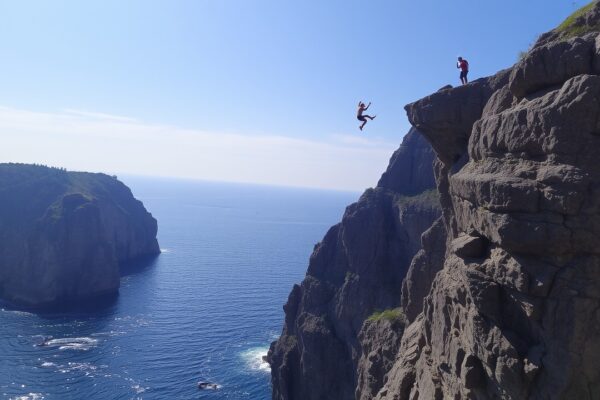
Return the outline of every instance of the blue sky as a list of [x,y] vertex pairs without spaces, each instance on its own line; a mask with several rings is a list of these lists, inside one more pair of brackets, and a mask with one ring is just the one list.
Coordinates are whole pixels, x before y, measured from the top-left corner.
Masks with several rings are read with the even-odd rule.
[[[40,1],[0,1],[0,134],[5,145],[0,151],[0,161],[42,162],[70,168],[181,177],[360,190],[374,184],[408,127],[403,106],[449,83],[457,84],[456,55],[469,59],[472,79],[491,74],[516,62],[518,51],[527,49],[539,34],[553,28],[585,1],[552,0],[456,0],[290,1],[284,0]],[[379,116],[361,133],[354,115],[357,101],[361,99],[374,102],[371,111]],[[190,152],[185,158],[178,152]]]

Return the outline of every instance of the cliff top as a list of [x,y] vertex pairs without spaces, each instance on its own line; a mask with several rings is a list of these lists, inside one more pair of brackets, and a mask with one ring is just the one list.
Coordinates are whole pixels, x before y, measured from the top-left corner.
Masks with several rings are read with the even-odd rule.
[[556,28],[540,36],[534,47],[538,47],[554,41],[567,39],[587,34],[593,32],[600,32],[600,0],[595,0],[590,3],[580,8],[569,16]]
[[78,203],[100,200],[108,200],[115,203],[126,213],[134,212],[135,207],[129,205],[133,196],[128,187],[114,177],[100,173],[74,172],[59,168],[55,168],[39,165],[12,163],[2,163],[0,167],[0,220],[4,226],[13,226],[17,223],[22,227],[24,221],[34,222],[45,215],[47,211],[60,214],[62,207],[76,207]]

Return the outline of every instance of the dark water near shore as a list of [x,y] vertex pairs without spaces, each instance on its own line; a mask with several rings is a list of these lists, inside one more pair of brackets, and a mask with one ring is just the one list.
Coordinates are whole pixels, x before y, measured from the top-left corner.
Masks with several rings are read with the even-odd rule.
[[[4,308],[0,312],[0,399],[270,399],[269,367],[260,360],[269,344],[280,333],[283,316],[282,307],[292,286],[303,278],[311,250],[330,226],[340,220],[345,206],[357,199],[359,194],[297,189],[137,178],[124,178],[125,182],[159,221],[159,242],[164,252],[143,269],[123,278],[120,294],[117,300],[101,309],[50,315],[36,315]],[[201,380],[215,382],[221,387],[217,390],[198,391],[195,384]],[[39,347],[35,344],[51,337],[48,346]]]

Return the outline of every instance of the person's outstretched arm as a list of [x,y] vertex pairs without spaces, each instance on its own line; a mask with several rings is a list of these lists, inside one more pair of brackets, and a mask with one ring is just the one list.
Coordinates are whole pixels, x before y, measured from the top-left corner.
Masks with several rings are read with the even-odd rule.
[[369,104],[364,108],[365,112],[369,107],[371,104],[371,102],[369,102]]

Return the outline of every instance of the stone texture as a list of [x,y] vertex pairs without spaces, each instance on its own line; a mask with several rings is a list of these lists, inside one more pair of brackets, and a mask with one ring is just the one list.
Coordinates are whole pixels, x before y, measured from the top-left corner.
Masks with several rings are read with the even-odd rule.
[[432,145],[439,159],[448,164],[455,163],[463,153],[467,145],[473,123],[479,119],[488,100],[497,89],[505,85],[508,81],[510,71],[506,70],[493,77],[480,79],[456,88],[448,87],[441,89],[437,92],[405,107],[409,119],[412,125],[422,133]]
[[[274,362],[274,399],[396,399],[400,400],[445,399],[600,399],[600,165],[596,160],[600,148],[600,34],[600,2],[593,2],[588,13],[576,19],[569,34],[557,29],[542,36],[528,54],[512,68],[457,88],[446,87],[405,107],[410,121],[431,144],[436,153],[434,172],[442,215],[422,237],[422,246],[413,259],[402,285],[401,305],[407,320],[395,326],[370,320],[363,324],[357,345],[339,327],[340,319],[321,317],[324,313],[310,311],[306,305],[325,304],[336,310],[346,305],[335,296],[340,285],[309,275],[302,285],[294,289],[287,306],[285,334],[275,346],[287,346],[288,352],[273,351],[288,367],[282,369]],[[346,219],[328,235],[317,252],[340,256],[333,243],[344,243],[345,266],[362,259],[355,254],[378,246],[390,254],[399,242],[391,242],[389,232],[372,241],[352,241],[340,235],[346,226]],[[383,280],[359,287],[393,297],[400,274],[392,278],[371,267]],[[317,264],[320,271],[355,271],[331,260]],[[325,336],[305,347],[307,332],[323,331]],[[372,311],[353,307],[357,323]],[[333,388],[330,392],[302,389],[314,384]],[[352,297],[364,299],[374,295],[356,289]],[[375,302],[354,302],[352,307],[374,306]],[[369,215],[371,225],[379,222],[380,213]],[[358,376],[356,383],[346,368],[356,368]],[[378,235],[366,221],[369,238]],[[383,186],[393,187],[394,178],[387,177]],[[304,359],[319,358],[310,369]],[[306,368],[299,374],[297,364]],[[585,32],[574,38],[573,32]]]
[[393,365],[399,348],[406,321],[401,318],[388,319],[384,318],[376,320],[366,320],[359,334],[359,341],[361,345],[361,357],[358,363],[358,381],[356,391],[356,400],[370,400],[376,395],[386,382],[386,375]]
[[488,242],[485,238],[475,235],[464,234],[453,240],[450,246],[452,252],[458,256],[462,258],[484,258],[487,252]]
[[[430,173],[435,155],[431,146],[423,136],[413,127],[406,135],[399,149],[394,152],[390,160],[388,168],[382,175],[378,183],[377,187],[385,188],[406,195],[415,195],[431,189],[435,187],[435,182],[434,175]],[[422,172],[427,170],[427,174]]]
[[401,296],[401,306],[406,317],[409,322],[413,322],[422,310],[423,304],[423,300],[430,290],[434,278],[438,271],[442,269],[445,258],[447,234],[442,218],[439,218],[422,236],[422,247],[413,259],[403,282]]
[[[447,113],[446,105],[435,105],[426,99],[409,106],[409,114],[432,143],[458,143],[467,131],[468,142],[463,147],[439,148],[440,163],[436,168],[438,188],[449,239],[443,268],[434,278],[420,314],[409,319],[394,365],[386,375],[386,383],[375,398],[386,399],[600,399],[600,320],[596,314],[600,306],[600,236],[596,226],[600,210],[600,165],[595,160],[600,148],[600,77],[593,74],[595,35],[549,43],[535,49],[512,69],[510,81],[490,96],[480,115],[473,118],[470,129],[454,118],[457,127],[445,126],[438,119]],[[424,115],[430,115],[434,122],[430,123]]]
[[[350,399],[354,397],[362,348],[359,337],[364,322],[375,311],[399,307],[402,282],[413,256],[420,248],[420,236],[440,215],[439,204],[433,190],[433,151],[414,129],[405,138],[400,148],[391,159],[389,167],[376,188],[367,190],[356,203],[347,208],[341,223],[331,228],[315,249],[311,257],[306,277],[302,283],[294,287],[285,306],[285,322],[281,338],[271,345],[268,357],[272,369],[273,399]],[[370,364],[365,370],[376,368]]]
[[78,173],[38,166],[18,164],[0,164],[0,297],[16,305],[30,308],[55,307],[89,298],[118,292],[120,277],[119,265],[140,257],[157,254],[159,250],[156,238],[157,222],[134,197],[129,189],[115,178],[101,174]]
[[509,88],[514,96],[520,99],[539,90],[557,85],[572,77],[583,74],[593,73],[593,64],[596,33],[593,33],[583,37],[576,37],[566,41],[551,42],[545,45],[536,47],[531,51],[513,68],[510,78]]
[[[576,31],[584,33],[589,32],[600,32],[600,1],[595,0],[588,4],[590,4],[591,9],[578,17],[573,21],[572,26]],[[566,31],[562,30],[557,27],[557,28],[541,35],[535,43],[534,48],[546,45],[552,42],[559,41],[567,39],[571,36],[573,36],[573,31]]]

